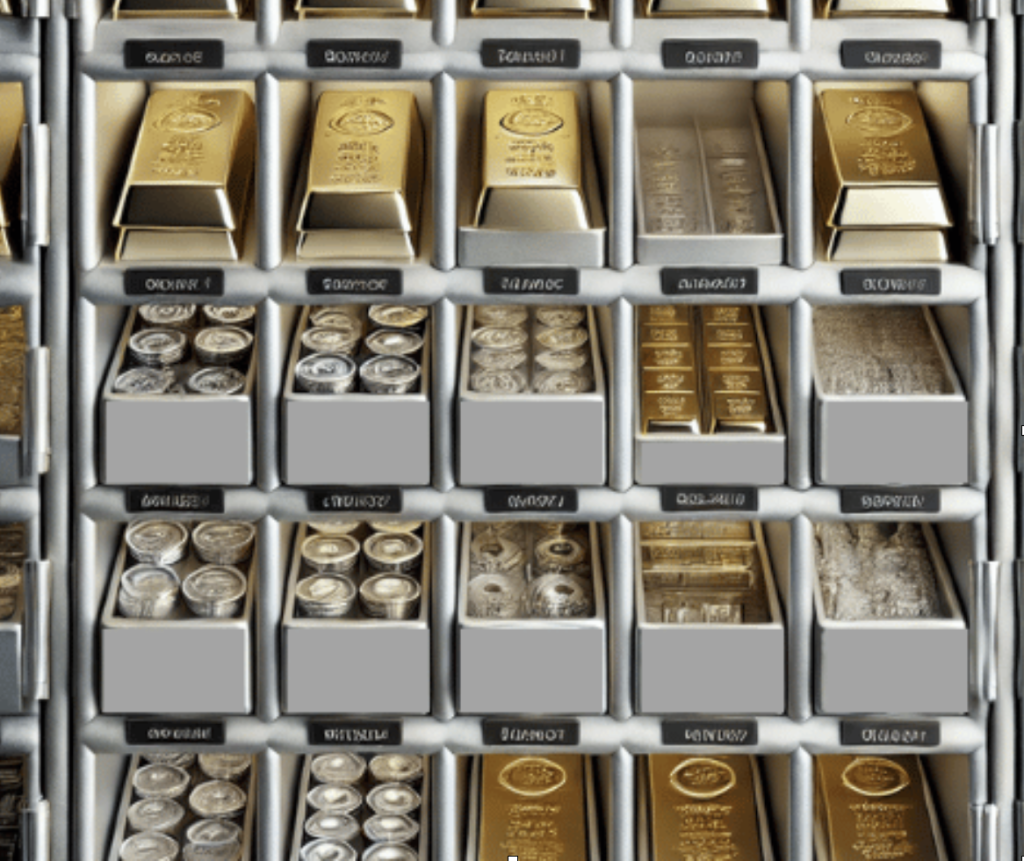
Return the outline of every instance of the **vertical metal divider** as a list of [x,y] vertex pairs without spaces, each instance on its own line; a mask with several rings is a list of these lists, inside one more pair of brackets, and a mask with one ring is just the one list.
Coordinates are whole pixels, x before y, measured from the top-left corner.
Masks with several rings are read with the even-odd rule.
[[816,412],[814,406],[814,396],[812,367],[813,345],[813,307],[804,299],[792,303],[790,319],[789,366],[790,406],[787,429],[788,478],[790,486],[797,490],[808,490],[814,486],[815,454],[815,432]]
[[789,807],[790,847],[788,861],[815,861],[814,842],[813,838],[815,790],[814,757],[807,749],[800,747],[792,751],[790,763],[790,792]]
[[987,336],[989,313],[989,303],[986,296],[982,296],[969,306],[970,343],[971,347],[970,359],[969,402],[970,415],[969,422],[969,437],[972,441],[970,456],[969,472],[971,484],[979,489],[984,489],[991,483],[993,471],[989,430],[989,423],[992,417],[992,406],[990,397],[992,378],[992,355]]
[[457,812],[460,802],[465,803],[468,799],[460,799],[458,792],[458,780],[456,754],[449,749],[443,747],[436,755],[432,764],[431,795],[433,836],[432,841],[432,857],[438,861],[453,861],[461,857],[461,852],[457,822]]
[[611,786],[607,788],[612,794],[611,805],[615,812],[614,822],[605,823],[606,831],[611,834],[611,846],[608,855],[609,861],[636,861],[636,780],[635,770],[636,758],[628,749],[621,748],[611,754]]
[[627,721],[633,714],[633,670],[635,662],[634,622],[636,617],[633,560],[633,523],[623,513],[609,523],[610,545],[607,551],[606,577],[609,599],[607,603],[606,619],[610,656],[609,713],[616,721]]
[[258,836],[256,857],[262,861],[286,861],[288,856],[280,851],[287,845],[286,838],[282,831],[292,825],[291,820],[282,814],[285,809],[283,779],[281,761],[282,754],[273,746],[269,745],[257,756],[258,766],[258,815],[256,820]]
[[432,307],[434,340],[432,356],[433,370],[432,401],[432,422],[433,438],[432,445],[433,487],[443,494],[454,488],[456,483],[455,460],[456,445],[455,430],[455,413],[457,406],[459,336],[456,307],[450,300],[442,298]]
[[271,492],[281,484],[279,461],[279,448],[283,435],[279,420],[285,358],[288,352],[291,328],[280,305],[271,299],[265,299],[258,309],[257,368],[256,401],[252,409],[255,426],[254,452],[256,464],[256,486],[265,493]]
[[282,666],[280,628],[282,618],[284,582],[288,549],[282,546],[280,528],[273,511],[269,511],[257,522],[259,555],[258,580],[258,599],[256,604],[255,629],[252,634],[254,640],[255,714],[265,723],[274,722],[281,714],[281,683],[280,670]]
[[814,15],[814,0],[786,0],[787,6],[787,13],[789,20],[790,49],[799,52],[808,50],[811,46],[811,25]]
[[265,50],[272,48],[279,37],[281,32],[285,10],[285,5],[290,0],[253,0],[256,12],[256,39],[257,45]]
[[[433,195],[434,238],[433,265],[442,272],[448,272],[456,267],[457,221],[457,126],[456,83],[454,78],[445,71],[435,76],[432,83],[434,128]],[[434,0],[449,5],[454,4],[457,0]]]
[[604,352],[608,359],[607,377],[611,384],[608,399],[609,485],[613,491],[626,492],[634,483],[633,406],[633,387],[635,383],[633,371],[633,306],[624,298],[617,301],[611,306],[613,342],[609,350],[606,344]]
[[[459,536],[459,525],[447,514],[439,518],[436,524],[436,566],[434,571],[431,622],[431,635],[433,655],[431,666],[433,675],[431,696],[433,717],[440,721],[450,721],[455,717],[456,711],[455,689],[457,682],[455,671],[456,657]],[[440,854],[438,858],[453,857]]]
[[633,42],[634,32],[635,4],[636,0],[606,0],[609,4],[609,22],[610,36],[613,47],[620,50],[627,50]]
[[634,95],[632,79],[624,73],[620,73],[611,80],[612,126],[610,194],[611,210],[608,222],[608,255],[610,268],[624,271],[634,264],[635,231],[633,214],[634,186]]
[[458,0],[431,0],[432,6],[433,25],[432,29],[434,42],[441,48],[449,46],[455,39],[457,27],[457,16]]
[[263,269],[272,270],[281,265],[283,257],[283,223],[285,202],[282,198],[280,177],[282,173],[280,138],[280,80],[268,71],[256,77],[257,142],[256,195],[256,212],[258,219],[258,249],[256,265]]
[[805,513],[791,521],[791,538],[789,602],[786,615],[789,686],[787,697],[789,718],[799,723],[807,722],[813,715],[814,685],[813,661],[814,623],[813,583],[815,563],[813,548],[813,524]]
[[[789,267],[800,270],[808,269],[815,261],[814,215],[815,211],[812,162],[813,154],[813,129],[814,91],[813,82],[803,73],[793,76],[790,83],[788,210],[786,214],[787,260]],[[808,4],[812,0],[801,0]]]

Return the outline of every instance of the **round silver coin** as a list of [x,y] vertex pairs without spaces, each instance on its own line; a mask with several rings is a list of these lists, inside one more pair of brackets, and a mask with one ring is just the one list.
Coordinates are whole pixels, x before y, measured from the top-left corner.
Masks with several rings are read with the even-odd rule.
[[175,799],[184,795],[188,788],[190,781],[189,774],[184,769],[174,766],[163,764],[150,764],[137,769],[134,774],[132,783],[135,793],[142,799]]
[[257,308],[253,305],[202,305],[202,311],[203,317],[207,324],[214,326],[231,326],[248,329],[252,327],[256,320]]
[[167,367],[138,367],[127,370],[116,377],[113,388],[116,393],[140,396],[145,395],[158,395],[168,393],[175,384],[175,374]]
[[201,784],[193,790],[189,797],[189,807],[196,816],[203,818],[231,818],[243,812],[247,803],[246,793],[239,787],[232,783],[219,780],[212,780]]
[[524,392],[527,388],[528,382],[526,374],[520,370],[503,371],[487,370],[473,372],[470,379],[471,388],[478,392],[496,394],[515,394]]
[[182,560],[188,554],[189,532],[185,525],[175,521],[153,520],[137,520],[128,525],[125,535],[125,542],[128,553],[137,562],[158,565],[172,565]]
[[186,831],[186,838],[189,843],[202,847],[215,847],[227,844],[240,844],[242,839],[242,829],[234,823],[220,819],[201,819],[191,824]]
[[119,853],[121,861],[175,861],[179,852],[179,844],[175,839],[164,833],[148,831],[136,833],[122,842]]
[[194,325],[197,307],[195,304],[178,304],[152,303],[139,306],[138,315],[148,326],[158,328],[172,328],[177,329],[188,328]]
[[346,785],[359,784],[366,772],[367,764],[365,759],[360,755],[348,752],[317,755],[311,763],[311,771],[314,777],[322,783],[334,783]]
[[373,532],[394,533],[407,533],[412,534],[420,531],[424,525],[424,521],[397,521],[385,520],[383,521],[370,521],[368,525]]
[[252,553],[256,535],[256,528],[252,523],[234,520],[206,521],[198,524],[192,531],[192,542],[197,555],[203,562],[234,565],[249,559]]
[[375,842],[407,843],[415,839],[419,833],[419,824],[406,815],[377,814],[366,820],[363,826],[363,831],[368,840]]
[[592,593],[589,584],[577,577],[560,574],[545,574],[532,581],[529,592],[528,604],[531,615],[546,618],[570,618],[587,616],[591,614],[593,607]]
[[150,367],[168,367],[184,360],[188,346],[188,338],[183,332],[164,328],[158,329],[147,329],[137,332],[130,337],[128,345],[129,356],[138,364]]
[[572,349],[568,350],[548,350],[537,353],[535,357],[536,363],[546,370],[553,371],[577,371],[583,369],[589,361],[589,355],[585,349]]
[[424,342],[422,337],[415,332],[390,329],[378,329],[368,335],[365,342],[366,348],[372,353],[379,355],[392,355],[413,356],[421,350]]
[[528,361],[528,354],[525,349],[517,348],[508,350],[476,349],[471,356],[473,364],[485,370],[498,371],[508,371],[520,368]]
[[361,382],[365,390],[372,393],[391,394],[401,394],[411,391],[420,379],[421,369],[417,362],[405,356],[381,356],[371,357],[361,365],[359,373]]
[[365,614],[373,618],[408,619],[416,615],[421,594],[420,584],[414,579],[406,574],[382,573],[373,576],[364,581],[359,587],[360,603]]
[[361,331],[362,327],[359,311],[353,306],[324,306],[311,309],[308,320],[310,326],[324,326],[346,330]]
[[586,329],[579,327],[554,327],[543,330],[537,334],[537,340],[541,345],[550,350],[580,349],[589,339],[589,335]]
[[467,610],[470,617],[477,618],[499,618],[510,619],[519,617],[522,613],[526,584],[521,576],[496,573],[485,573],[473,577],[468,584],[467,595]]
[[370,761],[369,768],[372,776],[378,783],[410,783],[418,780],[423,777],[424,771],[423,757],[415,754],[402,754],[393,753],[374,756]]
[[296,603],[304,615],[314,617],[325,617],[338,618],[348,615],[354,606],[357,594],[357,587],[350,577],[343,574],[317,573],[303,579],[296,585]]
[[535,375],[534,380],[534,392],[541,394],[559,394],[568,395],[584,393],[590,391],[592,387],[590,375],[575,371],[546,371]]
[[350,842],[359,838],[360,834],[360,828],[359,821],[354,817],[344,814],[325,811],[317,811],[306,819],[305,826],[305,831],[308,836],[314,838],[328,838],[345,842]]
[[487,528],[474,537],[470,546],[471,565],[473,569],[482,572],[507,573],[523,566],[526,561],[525,551],[520,543],[508,537],[499,534]]
[[301,343],[307,354],[317,354],[321,353],[352,356],[356,353],[360,342],[360,334],[358,330],[345,330],[322,326],[317,326],[302,332]]
[[515,350],[524,348],[530,337],[524,328],[509,326],[484,326],[473,331],[471,337],[473,345],[481,349],[492,351]]
[[409,846],[399,843],[379,843],[372,845],[363,852],[362,861],[418,861],[419,855]]
[[246,376],[235,368],[225,367],[210,367],[201,369],[189,377],[186,384],[189,392],[200,395],[227,396],[240,394],[244,391],[246,384]]
[[474,323],[489,326],[520,326],[528,320],[529,310],[525,305],[511,304],[506,305],[495,304],[491,305],[478,305],[473,308]]
[[148,763],[155,764],[163,764],[175,766],[186,770],[192,767],[196,759],[196,754],[192,753],[182,753],[171,751],[166,752],[153,752],[140,755],[141,759]]
[[364,542],[363,549],[369,567],[376,571],[384,571],[403,572],[413,570],[421,564],[424,548],[423,540],[413,534],[403,533],[378,532],[372,535]]
[[182,593],[188,607],[197,616],[209,618],[231,618],[241,611],[248,585],[245,575],[233,566],[210,564],[196,570],[186,577],[182,585]]
[[232,326],[217,326],[204,329],[197,333],[194,339],[194,347],[197,359],[204,364],[217,365],[233,364],[242,360],[248,355],[253,343],[253,335],[244,329]]
[[200,754],[198,758],[199,767],[203,774],[214,780],[234,780],[247,773],[251,765],[251,758],[250,754],[225,753],[215,753],[211,754]]
[[347,535],[357,532],[362,525],[364,521],[353,520],[349,521],[317,521],[308,523],[308,528],[317,533],[330,536]]
[[180,581],[175,571],[169,567],[140,564],[129,569],[122,574],[118,599],[118,606],[122,615],[129,618],[166,618],[172,614],[177,607],[180,590]]
[[586,317],[586,311],[581,306],[557,305],[537,307],[535,314],[537,321],[545,326],[561,328],[581,326]]
[[371,810],[376,814],[410,815],[421,807],[421,799],[419,793],[405,783],[382,783],[373,788],[367,796],[367,803]]
[[295,371],[296,386],[301,391],[312,393],[321,393],[338,394],[351,391],[355,383],[357,368],[356,364],[349,356],[321,353],[306,356],[297,363]]
[[322,535],[318,534],[304,538],[300,551],[303,563],[311,570],[324,573],[350,573],[359,563],[360,543],[349,535]]
[[371,321],[384,328],[403,329],[416,327],[423,323],[429,315],[429,308],[421,306],[395,305],[371,305],[368,311],[368,316]]
[[16,597],[21,585],[23,578],[21,566],[15,563],[5,560],[0,560],[0,597]]
[[578,568],[581,564],[585,563],[589,555],[587,547],[580,540],[567,536],[550,536],[539,541],[535,544],[534,553],[538,567],[544,569],[570,570]]
[[342,784],[325,783],[317,786],[307,793],[307,805],[313,809],[342,814],[354,814],[359,810],[363,802],[362,794],[354,786]]
[[141,800],[132,804],[127,813],[127,820],[131,828],[137,831],[152,831],[166,833],[174,832],[181,824],[185,817],[186,811],[178,802],[168,798],[151,798]]
[[358,851],[347,842],[331,838],[320,838],[302,846],[299,852],[299,861],[358,861]]

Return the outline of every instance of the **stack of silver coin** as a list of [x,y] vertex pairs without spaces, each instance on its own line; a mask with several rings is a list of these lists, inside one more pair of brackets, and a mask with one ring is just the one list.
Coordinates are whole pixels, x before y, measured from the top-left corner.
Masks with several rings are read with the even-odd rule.
[[23,579],[23,569],[26,553],[25,529],[22,523],[0,525],[0,622],[11,618],[15,613]]
[[147,754],[141,757],[130,775],[131,803],[126,815],[125,834],[119,853],[122,861],[245,861],[241,856],[244,842],[243,826],[249,802],[251,756],[244,754],[196,754],[175,752]]
[[369,762],[359,753],[339,752],[309,757],[305,798],[298,801],[304,806],[301,861],[418,861],[424,768],[423,758],[417,755],[389,754],[372,757]]
[[430,311],[425,306],[375,305],[369,307],[365,322],[360,306],[346,305],[310,309],[306,329],[300,334],[301,356],[295,368],[295,389],[308,393],[339,394],[356,390],[376,394],[402,394],[417,390],[422,374],[421,365],[425,326]]
[[575,618],[591,616],[594,610],[592,560],[589,533],[585,525],[566,523],[480,523],[471,525],[470,562],[467,589],[467,611],[470,617],[506,619],[539,618]]

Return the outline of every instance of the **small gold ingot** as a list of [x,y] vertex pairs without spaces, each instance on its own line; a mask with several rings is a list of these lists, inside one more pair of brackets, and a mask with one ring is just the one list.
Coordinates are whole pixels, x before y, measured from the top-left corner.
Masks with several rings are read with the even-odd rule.
[[724,325],[726,324],[705,323],[703,327],[703,341],[706,346],[754,346],[756,342],[754,329],[752,324]]
[[842,228],[948,228],[952,223],[922,109],[914,89],[870,90],[832,88],[819,92],[815,114],[815,185],[824,220],[828,226]]
[[22,305],[0,307],[0,435],[21,436],[23,431],[22,426],[24,397],[25,363],[27,345],[24,315]]
[[687,393],[696,394],[698,390],[696,372],[689,370],[663,369],[659,370],[642,370],[641,389],[644,394],[653,393]]
[[824,18],[859,17],[922,17],[939,18],[950,17],[954,11],[949,0],[817,0],[817,5],[820,16]]
[[415,17],[419,10],[416,0],[295,0],[295,10],[300,20],[324,18],[376,18]]
[[645,571],[670,570],[677,570],[682,567],[713,568],[753,568],[757,563],[757,547],[753,541],[735,542],[696,540],[670,540],[646,540],[641,547],[642,563]]
[[641,346],[648,347],[655,347],[665,345],[681,346],[692,343],[692,332],[689,324],[684,322],[676,324],[641,324]]
[[536,16],[586,19],[597,10],[595,0],[471,0],[470,12],[473,17],[531,17]]
[[671,431],[676,432],[700,433],[700,415],[699,402],[696,395],[681,393],[657,393],[643,395],[641,410],[642,433]]
[[21,134],[25,121],[25,112],[23,91],[21,83],[0,83],[0,258],[9,258],[13,254],[10,230],[17,219],[19,196],[19,182],[21,149],[20,144]]
[[675,347],[643,347],[640,351],[640,364],[642,369],[659,369],[663,368],[686,369],[693,369],[695,365],[695,353],[692,344]]
[[711,398],[711,425],[710,432],[766,432],[770,429],[766,397],[761,394],[714,394]]
[[246,0],[115,0],[112,12],[113,20],[153,18],[226,18],[237,19],[246,14],[248,6]]
[[744,305],[709,305],[700,307],[702,320],[705,325],[712,324],[741,324],[753,322],[752,312],[750,306]]
[[912,261],[947,262],[950,257],[946,230],[939,229],[912,230],[908,229],[837,229],[821,223],[820,228],[826,259],[837,262],[901,262]]
[[703,354],[705,365],[708,371],[717,371],[724,370],[735,371],[739,370],[752,371],[761,371],[761,365],[760,358],[756,347],[748,346],[706,347]]
[[759,371],[718,371],[707,374],[708,389],[711,394],[746,394],[763,395],[765,390],[763,376]]
[[640,305],[637,310],[640,323],[659,324],[683,323],[692,324],[693,314],[693,306],[683,305]]
[[583,186],[583,153],[579,106],[576,93],[570,90],[525,91],[512,90],[489,90],[484,101],[482,163],[482,184],[474,224],[485,229],[546,232],[585,231],[593,226]]
[[751,523],[742,521],[654,521],[639,523],[640,539],[667,539],[672,538],[695,539],[745,540],[753,540],[754,535]]

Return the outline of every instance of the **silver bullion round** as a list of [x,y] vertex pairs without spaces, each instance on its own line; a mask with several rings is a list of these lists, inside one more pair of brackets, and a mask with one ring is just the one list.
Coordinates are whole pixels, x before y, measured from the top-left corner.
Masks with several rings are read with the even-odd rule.
[[188,826],[186,833],[186,838],[189,843],[206,848],[211,848],[229,844],[240,844],[242,839],[242,829],[237,824],[220,819],[201,819]]
[[135,793],[142,799],[158,798],[163,799],[175,799],[184,795],[188,788],[190,781],[190,777],[187,771],[179,767],[163,764],[150,764],[137,769],[134,773],[132,783]]
[[541,345],[550,350],[578,349],[584,346],[590,338],[587,330],[581,327],[551,327],[538,332],[536,338]]
[[346,785],[354,785],[359,783],[365,775],[367,766],[366,760],[360,755],[349,752],[340,752],[317,755],[313,760],[310,767],[314,777],[322,783],[334,783]]
[[199,754],[198,762],[201,772],[209,778],[217,780],[234,780],[247,773],[251,765],[251,758],[250,754],[225,753]]
[[515,350],[524,348],[530,337],[524,328],[515,326],[485,326],[472,331],[471,340],[474,346],[486,350]]
[[369,334],[365,341],[366,348],[372,353],[379,355],[390,355],[411,356],[417,353],[422,349],[424,342],[422,336],[414,332],[392,329],[377,329]]
[[313,809],[343,814],[352,814],[357,812],[363,804],[363,797],[359,790],[352,785],[329,783],[323,783],[310,790],[307,794],[307,805]]
[[535,543],[534,554],[538,565],[545,567],[553,567],[574,568],[585,562],[589,556],[587,548],[580,540],[567,536],[550,536]]
[[357,587],[349,576],[341,574],[317,573],[303,579],[296,585],[296,603],[305,616],[338,618],[348,615],[352,609],[357,596]]
[[354,817],[344,814],[325,811],[317,811],[306,819],[305,826],[305,831],[308,836],[314,838],[328,838],[348,842],[358,839],[360,832],[359,820]]
[[406,754],[391,753],[376,755],[370,760],[369,767],[372,776],[378,783],[407,783],[419,780],[423,776],[424,770],[423,756],[415,754]]
[[523,305],[511,304],[507,305],[495,304],[479,305],[474,307],[473,314],[475,323],[487,326],[519,326],[527,321],[529,314],[528,308]]
[[175,385],[176,379],[173,371],[165,367],[136,367],[123,372],[116,377],[113,388],[116,393],[133,395],[137,396],[166,394]]
[[179,852],[179,844],[174,838],[164,833],[149,831],[136,833],[122,842],[119,852],[120,858],[124,861],[175,861]]
[[349,535],[354,533],[362,526],[363,521],[354,520],[348,521],[339,521],[312,521],[308,523],[308,527],[315,532],[324,535],[334,536],[341,535]]
[[244,521],[224,520],[222,521],[206,521],[198,524],[192,531],[192,541],[197,556],[204,562],[235,565],[251,557],[256,535],[255,525]]
[[371,305],[368,311],[368,316],[371,321],[384,328],[404,329],[416,327],[423,323],[429,315],[429,308],[421,306],[399,305]]
[[147,326],[155,328],[170,328],[175,329],[188,328],[194,325],[197,307],[195,304],[181,304],[151,303],[139,306],[138,315]]
[[193,844],[187,844],[184,848],[182,854],[182,861],[240,861],[241,849],[240,844],[234,843],[211,847],[200,847]]
[[318,309],[311,311],[308,321],[309,328],[318,327],[324,327],[353,333],[356,338],[362,337],[363,324],[358,313],[354,310],[349,310],[343,307],[332,306]]
[[189,392],[200,395],[227,396],[240,394],[244,391],[246,384],[246,376],[235,368],[227,367],[210,367],[198,370],[188,378],[186,385]]
[[172,751],[165,752],[153,752],[140,755],[141,759],[148,763],[173,765],[186,770],[192,767],[196,759],[196,754],[192,753],[183,753]]
[[485,572],[506,573],[523,566],[526,560],[525,551],[519,543],[488,529],[483,531],[472,540],[470,548],[471,567],[475,570]]
[[404,619],[412,618],[416,614],[421,594],[420,584],[414,579],[406,574],[383,573],[374,575],[363,582],[359,588],[360,602],[365,614],[373,618]]
[[584,349],[570,349],[566,350],[549,350],[538,352],[535,356],[535,362],[545,370],[554,371],[577,371],[583,369],[589,361],[589,353]]
[[417,536],[407,533],[375,533],[364,542],[363,551],[370,568],[377,571],[407,572],[421,565],[424,549],[423,541]]
[[502,394],[516,394],[525,391],[528,385],[527,375],[521,370],[515,369],[510,371],[498,370],[482,370],[472,373],[470,383],[473,390],[481,393]]
[[136,520],[128,525],[125,535],[125,542],[128,553],[136,562],[158,565],[172,565],[182,560],[188,554],[189,532],[185,525],[176,521],[153,520]]
[[23,578],[22,570],[20,565],[6,560],[0,560],[0,597],[14,597],[20,588]]
[[358,852],[350,843],[332,838],[321,838],[312,841],[301,847],[299,854],[299,861],[358,861]]
[[131,805],[127,813],[127,820],[131,828],[137,831],[153,831],[167,833],[176,831],[184,819],[186,814],[185,810],[177,801],[167,798],[149,798],[138,801]]
[[357,565],[359,560],[360,546],[359,542],[349,535],[323,535],[319,534],[307,537],[303,541],[300,551],[303,563],[315,572],[350,573]]
[[410,815],[421,807],[421,797],[412,787],[402,783],[382,783],[372,788],[367,797],[367,805],[376,814]]
[[189,807],[196,816],[203,818],[231,818],[243,812],[247,803],[247,797],[244,790],[230,782],[218,780],[212,780],[203,783],[196,787],[189,796]]
[[370,521],[368,525],[373,532],[396,533],[415,533],[420,531],[424,525],[424,521],[413,521],[386,520],[382,521]]
[[185,358],[188,346],[188,338],[183,332],[164,328],[155,328],[138,331],[130,337],[128,345],[128,354],[138,364],[150,367],[167,367],[182,362]]
[[194,347],[197,359],[204,364],[217,365],[233,364],[242,360],[248,355],[253,343],[253,334],[236,326],[217,326],[203,329],[194,336]]
[[229,618],[238,614],[241,610],[247,590],[247,580],[244,574],[236,568],[224,565],[210,564],[197,569],[187,576],[182,585],[182,593],[189,609],[197,616],[209,618]]
[[419,857],[417,853],[407,845],[399,843],[378,843],[372,845],[363,852],[362,861],[418,861]]
[[516,618],[521,615],[526,586],[525,581],[521,576],[496,573],[485,573],[473,577],[468,584],[467,595],[467,609],[471,618]]
[[580,326],[586,318],[586,312],[584,308],[577,306],[563,305],[539,306],[535,312],[536,320],[546,326],[559,328]]
[[528,354],[526,350],[521,348],[507,350],[477,349],[472,352],[471,357],[473,363],[484,370],[503,371],[509,371],[522,367],[528,361]]
[[202,305],[202,316],[207,324],[214,326],[231,326],[248,329],[252,327],[256,319],[257,309],[255,305]]
[[592,611],[593,603],[592,594],[589,584],[579,578],[561,574],[546,574],[535,579],[530,585],[528,604],[531,615],[546,618],[566,618],[588,616]]
[[351,391],[355,383],[357,368],[356,363],[348,356],[320,353],[305,357],[298,362],[295,369],[296,383],[300,390],[311,393],[324,393],[337,394]]
[[591,375],[577,371],[546,371],[535,375],[534,380],[534,392],[541,394],[560,394],[567,395],[584,393],[590,391],[592,387]]
[[366,360],[361,366],[359,372],[361,383],[368,392],[384,394],[402,394],[411,391],[419,380],[421,373],[420,365],[415,361],[405,356],[378,355]]
[[180,589],[180,580],[174,570],[168,567],[140,564],[129,569],[122,574],[118,599],[119,610],[123,616],[130,618],[165,618],[171,615],[177,606]]
[[363,826],[363,831],[368,840],[376,843],[381,842],[406,843],[415,839],[419,833],[419,824],[406,815],[377,814],[367,819]]
[[359,346],[360,334],[358,330],[344,330],[322,326],[318,326],[306,330],[302,333],[301,342],[303,349],[309,354],[316,354],[321,353],[351,356],[355,354]]

